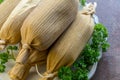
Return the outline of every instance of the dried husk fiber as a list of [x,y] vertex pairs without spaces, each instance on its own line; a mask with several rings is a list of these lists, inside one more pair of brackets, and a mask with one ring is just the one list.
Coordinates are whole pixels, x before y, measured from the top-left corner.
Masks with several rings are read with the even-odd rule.
[[[26,63],[24,64],[17,62],[16,63],[14,67],[10,70],[9,75],[11,79],[12,80],[26,80],[27,77],[29,73],[30,68],[36,64],[40,64],[41,65],[45,63],[46,63],[47,53],[47,51],[40,52],[36,50],[34,52],[30,52],[32,53],[29,57]],[[21,55],[20,53],[18,56]],[[23,59],[23,57],[20,58]]]
[[[21,38],[20,29],[21,28],[24,21],[29,14],[30,13],[31,13],[34,8],[39,4],[40,0],[21,0],[20,2],[15,8],[9,16],[8,18],[3,25],[0,32],[0,40],[1,38],[0,43],[0,49],[4,49],[6,45],[11,44],[18,44],[16,43],[20,42]],[[8,5],[11,5],[12,1],[11,3]],[[10,1],[12,0],[8,0]]]
[[58,71],[60,67],[65,66],[71,66],[78,57],[80,54],[80,53],[83,49],[90,38],[93,32],[94,28],[94,21],[92,17],[92,15],[95,11],[95,8],[91,3],[88,7],[79,12],[76,18],[76,19],[68,29],[56,42],[52,47],[49,52],[48,54],[47,61],[47,71],[43,74],[44,78],[43,76],[40,80],[53,80],[53,78],[57,75],[57,71]]
[[[42,0],[40,3],[34,10],[27,18],[24,22],[23,27],[22,25],[21,32],[22,40],[21,42],[24,47],[24,45],[28,45],[28,47],[26,48],[22,47],[22,50],[19,52],[24,54],[23,55],[20,56],[22,56],[25,54],[23,53],[28,53],[27,55],[28,57],[30,55],[29,52],[31,46],[31,48],[34,48],[38,50],[41,51],[48,49],[53,43],[63,32],[72,22],[75,18],[77,14],[78,8],[78,2],[75,0]],[[26,59],[23,59],[23,61],[22,61],[18,59],[17,58],[17,62],[19,62],[26,63],[24,62],[28,59],[27,58],[26,56]]]
[[4,22],[5,22],[12,11],[20,1],[21,0],[6,0],[0,4],[0,30],[2,26]]

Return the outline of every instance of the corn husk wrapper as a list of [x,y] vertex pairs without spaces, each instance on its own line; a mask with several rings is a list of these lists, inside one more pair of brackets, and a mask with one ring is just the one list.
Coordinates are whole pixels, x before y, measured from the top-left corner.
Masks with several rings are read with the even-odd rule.
[[[6,21],[3,25],[0,32],[0,40],[1,38],[0,43],[0,49],[4,49],[6,45],[11,44],[18,44],[16,43],[20,42],[21,38],[20,30],[25,19],[29,14],[30,13],[31,13],[33,9],[37,6],[40,1],[41,0],[21,0],[20,2],[15,8],[10,15]],[[12,0],[8,0],[10,1]],[[10,3],[9,5],[11,5]]]
[[[41,65],[45,63],[46,63],[47,53],[47,51],[40,52],[36,50],[34,52],[30,52],[32,53],[29,57],[26,63],[25,64],[19,63],[21,62],[16,62],[15,66],[10,70],[9,75],[12,80],[26,80],[27,77],[32,66],[34,66],[36,64],[40,64]],[[19,58],[23,59],[23,57],[19,57]],[[18,57],[19,55],[20,55],[19,53]]]
[[[30,47],[37,49],[37,50],[42,51],[48,49],[53,43],[62,33],[72,22],[75,18],[77,14],[78,6],[78,4],[76,0],[42,0],[41,2],[35,9],[27,18],[24,23],[21,29],[22,42],[21,40],[22,45],[26,45],[30,46],[27,48],[24,48],[24,46],[20,52],[22,55],[23,53],[22,57],[24,54],[25,53],[29,53],[29,51]],[[27,59],[27,56],[26,59],[25,59],[22,61],[18,59],[17,58],[17,62],[20,62],[25,63]],[[27,54],[28,56],[31,54]]]
[[12,11],[20,1],[21,0],[6,0],[0,4],[0,30],[2,26],[7,19],[10,14]]
[[40,80],[53,80],[53,78],[57,75],[57,71],[63,66],[71,66],[78,57],[80,54],[80,53],[83,49],[90,38],[93,32],[94,28],[94,21],[92,17],[93,12],[94,14],[95,8],[91,3],[88,7],[79,12],[76,18],[76,19],[68,29],[56,42],[52,47],[50,50],[49,54],[48,52],[47,63],[47,71],[43,74],[44,78],[43,76]]
[[[10,75],[12,79],[17,80],[21,79],[23,80],[26,79],[26,75],[28,75],[28,72],[29,70],[27,70],[27,69],[30,69],[29,65],[27,65],[27,69],[25,69],[25,65],[28,64],[28,62],[30,62],[30,60],[29,60],[29,56],[33,55],[34,57],[33,58],[37,57],[37,59],[33,60],[33,63],[37,62],[36,63],[43,63],[44,62],[44,60],[39,60],[39,61],[36,61],[37,59],[41,59],[39,56],[35,55],[35,53],[37,49],[35,50],[34,49],[36,49],[33,46],[27,44],[22,44],[22,49],[17,58],[17,56],[16,63],[18,63],[13,67],[13,69],[10,71]],[[54,24],[57,21],[57,19],[59,19],[62,16],[63,13],[65,13],[64,11],[61,15],[59,15],[62,11],[60,10],[60,13],[59,10],[58,10],[59,8],[58,9],[53,9],[53,11],[52,11],[53,13],[56,13],[58,11],[58,14],[55,14],[59,16],[56,16],[57,18],[55,21],[53,20],[54,21]],[[44,6],[42,5],[44,7],[40,8],[40,5],[39,8],[37,9],[37,11],[34,12],[34,17],[36,12],[38,11],[38,9],[41,10],[42,8],[44,8],[45,5],[47,5],[46,7],[49,8],[49,7],[47,7],[48,5],[47,5],[47,2],[49,2],[49,4],[51,6],[53,5],[53,3],[51,4],[52,3],[46,0],[47,2],[44,2]],[[41,57],[43,58],[46,59],[46,56],[44,50],[43,52],[40,52],[36,54],[45,55],[45,57]],[[60,6],[60,7],[63,7],[61,6],[62,5],[62,3],[60,4],[58,3],[56,4],[56,6]],[[73,19],[71,20],[71,18],[73,18],[73,15],[72,16],[70,15],[69,16],[71,16],[71,18],[70,19],[68,18],[68,15],[67,18],[68,18],[68,20],[71,20],[71,23]],[[47,14],[46,15],[47,17],[46,18],[50,16],[51,15],[54,16],[52,13],[49,14],[49,16],[47,16]],[[62,22],[58,22],[58,24],[56,23],[57,25],[52,25],[52,26],[56,26]],[[17,69],[18,71],[16,71],[17,73],[14,73],[15,70]],[[24,30],[21,30],[23,34]],[[22,64],[22,65],[17,65],[17,64]],[[23,69],[23,71],[21,72],[21,69]],[[55,4],[57,1],[54,1]],[[62,18],[61,18],[61,21],[63,21]],[[43,21],[47,22],[44,19]],[[32,36],[31,35],[29,37],[31,37],[32,38]],[[33,37],[36,36],[35,34]],[[51,7],[51,8],[54,8],[54,7]],[[63,8],[63,11],[65,8]],[[74,9],[77,9],[77,8],[74,8]],[[74,13],[74,16],[75,16],[75,13]],[[28,19],[28,20],[31,20],[31,19]],[[40,22],[37,20],[37,22]],[[70,21],[68,25],[70,24]],[[23,26],[23,28],[26,28]],[[62,29],[59,29],[63,31]],[[28,33],[31,34],[31,32]],[[25,52],[22,52],[22,51],[25,51]],[[66,18],[65,16],[63,16],[64,17]],[[65,20],[67,22],[66,19]],[[47,24],[49,24],[49,22]],[[44,27],[46,26],[44,23],[45,26]],[[58,26],[59,28],[60,26]],[[45,34],[43,34],[44,36]],[[26,37],[28,37],[25,35]],[[24,67],[22,65],[24,65]],[[16,74],[15,76],[14,74]],[[24,77],[23,75],[25,75]],[[64,2],[64,1],[61,1]],[[38,12],[41,13],[41,12]],[[30,16],[33,17],[33,16]],[[29,40],[29,39],[26,39]],[[29,55],[29,56],[26,55]],[[45,14],[46,12],[44,14]],[[39,17],[37,16],[39,18]],[[30,63],[30,64],[32,64]],[[18,68],[20,68],[18,69]],[[59,1],[60,2],[60,1]],[[76,3],[77,4],[77,3]],[[40,4],[41,5],[41,4]],[[57,4],[58,4],[58,5]],[[71,9],[71,8],[70,8]],[[48,9],[49,10],[49,9]],[[74,10],[73,10],[74,11]],[[51,12],[51,11],[50,11]],[[36,18],[35,18],[36,19]],[[41,19],[41,18],[40,18]],[[43,18],[42,18],[43,19]],[[53,19],[53,18],[52,18]],[[51,19],[50,19],[51,20]],[[26,23],[26,22],[25,22]],[[51,27],[51,26],[50,26]],[[30,27],[31,28],[31,27]],[[29,30],[29,29],[28,29]],[[49,32],[50,33],[50,32]],[[48,33],[47,33],[48,34]],[[59,34],[60,34],[60,33]],[[42,35],[42,34],[41,35]],[[27,50],[26,50],[27,49]],[[30,53],[30,54],[29,54]],[[16,77],[17,76],[17,77]]]

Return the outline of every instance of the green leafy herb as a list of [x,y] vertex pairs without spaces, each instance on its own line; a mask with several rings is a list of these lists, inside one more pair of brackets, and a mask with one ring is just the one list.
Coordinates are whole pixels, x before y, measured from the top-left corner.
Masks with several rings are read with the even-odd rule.
[[96,62],[98,62],[98,58],[100,54],[101,51],[104,52],[108,49],[110,45],[109,44],[107,41],[108,36],[108,32],[104,25],[99,23],[100,24],[97,24],[95,25],[93,34],[91,38],[91,42],[87,43],[81,54],[80,58],[79,56],[78,58],[75,62],[71,67],[64,67],[60,68],[60,70],[58,72],[58,77],[62,80],[88,80],[88,75],[87,77],[89,70],[90,72],[90,66],[91,66]]
[[5,65],[1,64],[0,65],[0,72],[4,72],[5,70]]
[[0,4],[1,3],[5,0],[0,0]]
[[80,0],[82,6],[85,6],[86,0]]
[[72,80],[72,72],[70,68],[68,67],[62,67],[59,72],[58,75],[62,80]]
[[0,60],[1,64],[6,64],[4,63],[8,62],[8,54],[6,53],[1,53],[0,56]]
[[5,68],[5,64],[9,61],[7,60],[11,59],[15,60],[14,53],[15,50],[17,50],[17,46],[8,46],[6,50],[7,51],[1,52],[0,53],[0,73],[4,72],[6,67]]

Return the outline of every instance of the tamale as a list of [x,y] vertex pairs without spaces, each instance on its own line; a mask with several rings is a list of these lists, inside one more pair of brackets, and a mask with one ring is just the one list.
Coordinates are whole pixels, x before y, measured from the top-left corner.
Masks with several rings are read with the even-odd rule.
[[21,0],[6,0],[0,4],[0,30],[2,26],[7,19],[10,14],[12,11]]
[[43,74],[44,78],[43,76],[40,80],[53,80],[53,78],[57,75],[57,71],[63,66],[71,66],[78,57],[83,49],[90,38],[93,32],[94,28],[94,21],[92,17],[92,15],[95,11],[95,8],[91,3],[88,7],[79,12],[78,13],[78,14],[75,20],[70,26],[67,30],[68,31],[65,31],[51,48],[48,54],[47,61],[47,69],[45,73]]
[[[21,40],[22,45],[26,45],[27,44],[28,46],[29,47],[24,49],[24,46],[20,52],[20,53],[24,53],[23,54],[27,52],[29,53],[30,48],[30,47],[33,48],[38,49],[36,50],[42,51],[48,49],[54,42],[63,32],[72,22],[75,18],[77,14],[78,8],[78,2],[75,0],[42,0],[41,2],[27,18],[24,22],[24,23],[21,29],[21,33],[22,41]],[[18,61],[19,62],[24,62],[28,59],[27,58],[26,56],[26,60],[22,61],[19,61],[19,58]],[[28,54],[28,55],[29,56],[31,54]]]
[[[36,66],[34,65],[39,64],[41,65],[45,63],[46,63],[47,55],[47,51],[40,52],[36,50],[34,52],[30,52],[32,53],[29,57],[26,63],[25,64],[19,63],[21,62],[16,62],[12,69],[9,71],[9,75],[12,80],[26,80],[30,70],[32,66]],[[18,57],[22,59],[25,57],[23,56],[24,57]],[[21,55],[20,53],[18,56]]]
[[[0,49],[4,49],[6,45],[11,44],[18,44],[16,43],[20,42],[21,38],[20,30],[24,21],[29,14],[30,13],[31,13],[34,8],[39,4],[40,0],[21,0],[19,3],[11,13],[8,18],[3,25],[0,32],[0,40],[1,38],[0,43]],[[12,0],[8,0],[10,1]]]

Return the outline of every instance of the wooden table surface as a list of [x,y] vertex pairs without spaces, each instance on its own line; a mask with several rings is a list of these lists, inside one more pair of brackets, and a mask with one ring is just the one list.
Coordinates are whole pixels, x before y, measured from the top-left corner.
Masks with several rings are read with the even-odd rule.
[[97,9],[97,13],[95,13],[99,16],[100,22],[104,24],[107,28],[109,32],[109,37],[108,39],[111,46],[108,51],[104,53],[102,58],[99,63],[96,73],[92,79],[93,80],[120,80],[120,0],[89,0],[87,0],[91,2],[92,1],[92,2],[96,1],[98,4]]

